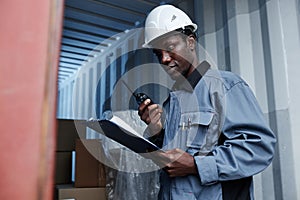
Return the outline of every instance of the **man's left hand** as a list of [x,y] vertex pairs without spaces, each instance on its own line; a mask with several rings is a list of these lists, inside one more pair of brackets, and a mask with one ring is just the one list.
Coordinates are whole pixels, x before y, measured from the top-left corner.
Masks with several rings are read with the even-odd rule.
[[180,149],[176,148],[168,151],[162,152],[159,153],[159,157],[164,161],[163,164],[160,164],[166,172],[170,177],[185,176],[194,174],[194,175],[198,174],[197,168],[195,164],[193,156],[192,156],[186,152]]

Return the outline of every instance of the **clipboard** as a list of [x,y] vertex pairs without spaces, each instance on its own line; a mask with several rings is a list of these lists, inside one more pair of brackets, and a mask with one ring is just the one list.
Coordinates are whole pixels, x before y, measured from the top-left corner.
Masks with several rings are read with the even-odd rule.
[[86,123],[87,127],[88,127],[94,130],[99,133],[104,135],[113,140],[121,144],[135,152],[139,154],[147,153],[155,151],[160,151],[161,149],[153,143],[138,134],[132,129],[131,130],[129,125],[123,124],[126,123],[119,118],[114,116],[112,119],[108,120],[107,119],[99,120],[91,119],[93,120],[87,120]]

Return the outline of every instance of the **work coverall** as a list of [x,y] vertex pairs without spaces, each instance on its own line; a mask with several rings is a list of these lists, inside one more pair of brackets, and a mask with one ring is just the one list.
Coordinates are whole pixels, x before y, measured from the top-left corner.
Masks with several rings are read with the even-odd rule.
[[203,62],[198,67],[188,78],[187,80],[179,83],[175,83],[174,87],[164,105],[165,118],[163,140],[163,149],[167,150],[179,148],[194,156],[196,166],[198,171],[198,175],[192,175],[181,177],[170,178],[163,169],[160,176],[160,186],[159,199],[192,200],[197,199],[206,200],[229,199],[253,199],[253,193],[252,176],[264,170],[272,161],[276,140],[275,136],[265,121],[265,119],[256,99],[247,83],[238,76],[230,72],[216,70],[210,69],[208,62]]

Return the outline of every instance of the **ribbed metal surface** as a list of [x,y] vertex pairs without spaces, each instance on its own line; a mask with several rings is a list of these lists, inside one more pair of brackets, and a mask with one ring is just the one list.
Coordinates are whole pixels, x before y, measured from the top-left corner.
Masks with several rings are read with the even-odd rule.
[[[58,78],[59,84],[66,80],[76,72],[86,60],[90,57],[89,53],[97,46],[101,43],[104,51],[108,46],[117,41],[113,36],[128,29],[131,29],[142,25],[148,12],[157,5],[165,3],[172,3],[173,0],[164,1],[156,0],[66,0],[65,3],[63,33],[61,44],[61,48],[59,70]],[[108,40],[111,44],[106,44]]]

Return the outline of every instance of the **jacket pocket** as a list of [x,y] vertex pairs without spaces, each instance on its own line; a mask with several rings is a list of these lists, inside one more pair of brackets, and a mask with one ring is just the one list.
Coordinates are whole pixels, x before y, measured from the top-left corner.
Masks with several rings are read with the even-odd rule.
[[186,146],[189,148],[193,148],[200,149],[201,145],[203,144],[203,140],[205,136],[212,121],[214,114],[213,112],[205,111],[199,111],[195,112],[189,112],[183,113],[181,114],[180,125],[181,129],[187,134],[186,139]]

